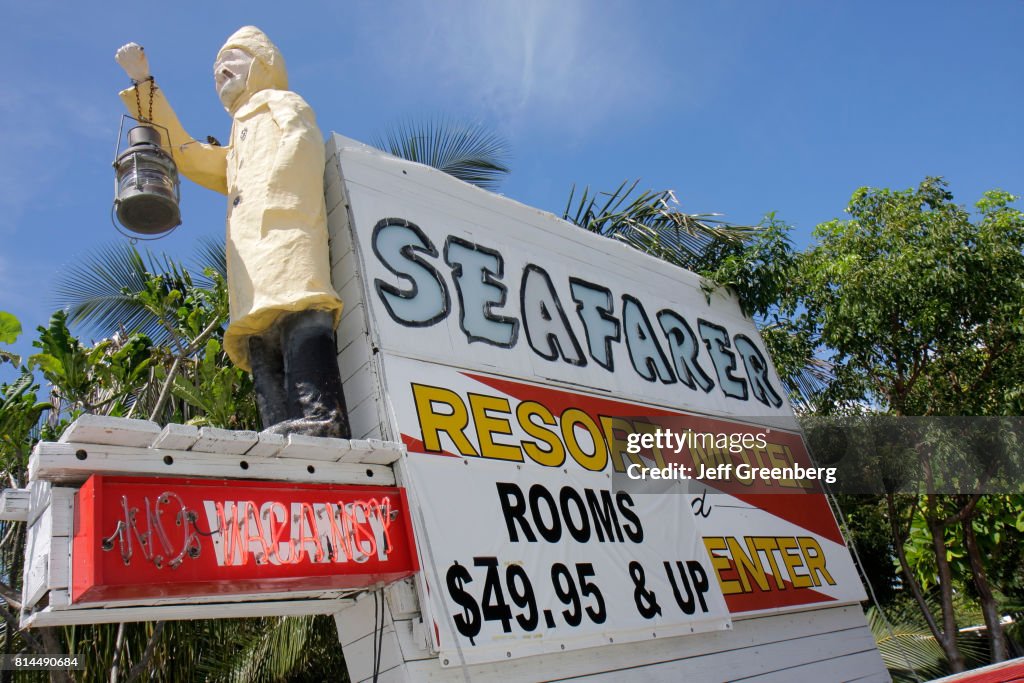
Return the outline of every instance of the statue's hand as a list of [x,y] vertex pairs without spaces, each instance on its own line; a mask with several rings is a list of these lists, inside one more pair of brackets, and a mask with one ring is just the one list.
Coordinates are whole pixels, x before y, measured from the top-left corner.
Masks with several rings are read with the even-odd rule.
[[138,82],[144,81],[150,78],[150,71],[147,58],[145,54],[144,48],[136,43],[132,42],[122,46],[117,51],[115,55],[115,60],[132,80]]

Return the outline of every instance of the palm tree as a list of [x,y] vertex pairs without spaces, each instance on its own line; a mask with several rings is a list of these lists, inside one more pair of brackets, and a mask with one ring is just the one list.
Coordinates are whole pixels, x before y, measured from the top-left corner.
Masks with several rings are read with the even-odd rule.
[[[200,241],[194,260],[198,266],[190,269],[164,254],[141,253],[128,243],[115,243],[88,254],[64,272],[56,287],[56,303],[62,306],[68,322],[105,339],[101,344],[112,349],[140,337],[151,351],[148,380],[126,397],[129,417],[148,417],[153,420],[195,421],[213,426],[243,428],[254,419],[251,413],[251,382],[247,376],[225,362],[221,341],[228,313],[224,243],[209,239]],[[216,389],[217,400],[212,400],[201,391],[203,386],[212,394]],[[54,386],[62,385],[61,380],[48,376]],[[233,413],[240,409],[246,416],[240,420]],[[61,336],[70,337],[65,327]],[[236,400],[224,401],[225,394]],[[91,413],[89,406],[80,407]]]
[[199,240],[191,269],[164,254],[141,253],[129,242],[114,242],[89,253],[62,271],[55,287],[53,301],[58,307],[67,311],[69,323],[105,339],[126,331],[139,332],[146,335],[157,345],[171,341],[163,312],[150,307],[141,295],[147,291],[153,274],[162,278],[168,288],[175,286],[213,288],[217,276],[226,280],[226,264],[224,242],[207,237]]

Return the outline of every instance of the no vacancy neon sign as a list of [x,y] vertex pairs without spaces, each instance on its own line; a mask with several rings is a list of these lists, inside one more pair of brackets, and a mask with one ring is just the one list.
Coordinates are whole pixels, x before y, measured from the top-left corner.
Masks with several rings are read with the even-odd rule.
[[404,578],[418,569],[404,489],[391,487],[341,486],[266,482],[93,475],[76,495],[72,564],[72,603],[158,598],[363,588]]

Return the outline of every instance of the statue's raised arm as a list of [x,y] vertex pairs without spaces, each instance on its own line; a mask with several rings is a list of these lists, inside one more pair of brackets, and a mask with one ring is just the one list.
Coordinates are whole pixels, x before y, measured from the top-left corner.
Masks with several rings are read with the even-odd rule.
[[133,82],[132,86],[120,92],[119,96],[132,116],[140,120],[147,120],[166,130],[160,130],[161,136],[170,138],[163,140],[163,145],[172,155],[181,173],[197,184],[226,195],[226,149],[196,141],[185,131],[177,116],[151,74],[145,50],[141,45],[131,42],[120,47],[115,54],[115,60]]

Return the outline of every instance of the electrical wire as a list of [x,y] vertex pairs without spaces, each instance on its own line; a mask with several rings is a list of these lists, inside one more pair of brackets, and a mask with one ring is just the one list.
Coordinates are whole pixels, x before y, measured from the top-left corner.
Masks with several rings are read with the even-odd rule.
[[378,655],[378,640],[379,620],[379,592],[375,590],[373,594],[374,604],[374,630],[372,634],[373,652],[373,675],[372,679],[373,683],[378,683],[379,672]]
[[373,683],[378,683],[383,648],[384,632],[386,621],[386,604],[382,586],[373,591],[374,605],[374,630],[372,634],[373,642],[373,675],[372,679]]
[[386,612],[387,606],[385,601],[385,597],[383,593],[383,587],[377,590],[380,600],[381,607],[379,628],[377,632],[377,636],[379,640],[376,648],[375,671],[379,672],[380,668],[383,646],[384,632],[386,620]]

